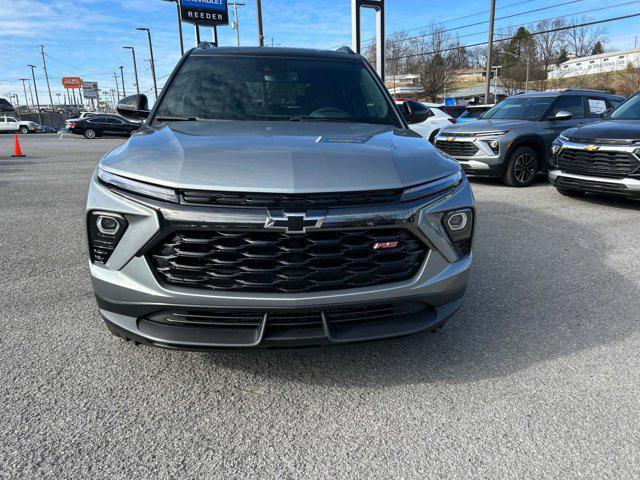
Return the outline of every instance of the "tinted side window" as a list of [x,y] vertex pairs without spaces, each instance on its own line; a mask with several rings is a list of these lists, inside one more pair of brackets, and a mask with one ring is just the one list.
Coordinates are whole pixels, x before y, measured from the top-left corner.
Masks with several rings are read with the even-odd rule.
[[560,111],[566,111],[572,113],[572,119],[580,119],[584,118],[584,110],[583,97],[574,95],[564,95],[557,99],[548,115],[550,117],[555,115]]
[[598,118],[609,109],[611,104],[603,98],[599,97],[586,97],[587,103],[586,105],[587,109],[587,118]]

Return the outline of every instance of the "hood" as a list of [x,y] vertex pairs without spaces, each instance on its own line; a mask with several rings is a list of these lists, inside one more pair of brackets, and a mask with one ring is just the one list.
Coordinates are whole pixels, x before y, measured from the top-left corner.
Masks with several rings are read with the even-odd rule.
[[173,122],[157,128],[144,127],[121,146],[107,154],[101,162],[101,168],[112,173],[147,182],[179,189],[193,189],[254,192],[297,193],[393,189],[425,183],[458,172],[459,165],[436,150],[429,142],[410,130],[395,130],[389,126],[380,125],[315,122],[296,122],[201,121],[197,122]]
[[576,140],[590,141],[605,140],[635,140],[640,141],[640,120],[606,120],[580,126],[564,131],[563,135]]
[[490,131],[503,130],[509,130],[530,127],[533,121],[525,120],[492,120],[476,119],[473,121],[468,121],[449,126],[442,130],[441,134],[472,134]]

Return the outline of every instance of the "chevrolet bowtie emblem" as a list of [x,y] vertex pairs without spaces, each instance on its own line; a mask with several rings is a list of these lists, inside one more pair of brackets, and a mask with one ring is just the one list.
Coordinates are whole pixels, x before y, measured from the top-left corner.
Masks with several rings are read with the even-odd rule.
[[450,142],[451,142],[455,140],[455,137],[447,137],[447,139],[446,140]]
[[585,150],[590,151],[595,151],[599,149],[599,146],[593,145],[588,145],[584,147]]
[[322,216],[308,216],[304,213],[293,213],[273,214],[269,212],[264,228],[277,229],[286,233],[304,233],[309,229],[315,229],[320,228],[324,219]]

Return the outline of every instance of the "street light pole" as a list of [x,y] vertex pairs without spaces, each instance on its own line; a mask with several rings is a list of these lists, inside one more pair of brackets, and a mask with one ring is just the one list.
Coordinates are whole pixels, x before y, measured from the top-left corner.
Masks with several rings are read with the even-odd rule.
[[124,66],[119,66],[119,67],[121,75],[121,82],[123,93],[123,97],[126,97],[126,91],[124,79],[123,70]]
[[153,79],[154,91],[156,100],[158,96],[157,83],[155,69],[155,64],[152,43],[151,34],[149,28],[136,28],[136,30],[142,31],[146,31],[148,36],[149,47],[150,51],[151,71]]
[[263,24],[262,21],[262,13],[261,0],[257,0],[257,12],[258,28],[258,32],[259,46],[264,46]]
[[490,20],[489,31],[489,35],[487,55],[486,71],[485,94],[485,103],[489,104],[490,90],[490,78],[493,58],[492,57],[494,30],[495,16],[496,0],[491,0]]
[[40,110],[40,106],[37,88],[37,83],[36,85],[34,70],[36,67],[33,65],[28,65],[31,69],[34,86],[34,88],[36,96],[37,108],[39,120],[39,123],[42,124],[42,116]]
[[136,61],[135,48],[131,46],[124,46],[121,48],[131,50],[133,59],[134,72],[135,76],[136,89],[138,94],[140,93],[138,77],[137,65]]
[[180,4],[178,0],[164,0],[162,1],[173,2],[176,4],[177,10],[178,27],[179,33],[180,46],[181,56],[185,55],[184,54],[184,44],[182,28],[182,22]]

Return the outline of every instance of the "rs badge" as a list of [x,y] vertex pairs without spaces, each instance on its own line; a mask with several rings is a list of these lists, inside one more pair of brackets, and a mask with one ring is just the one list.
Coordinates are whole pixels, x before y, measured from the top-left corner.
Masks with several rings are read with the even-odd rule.
[[397,247],[399,243],[398,241],[394,241],[390,242],[385,242],[375,243],[373,247],[374,250],[378,250],[389,249]]

